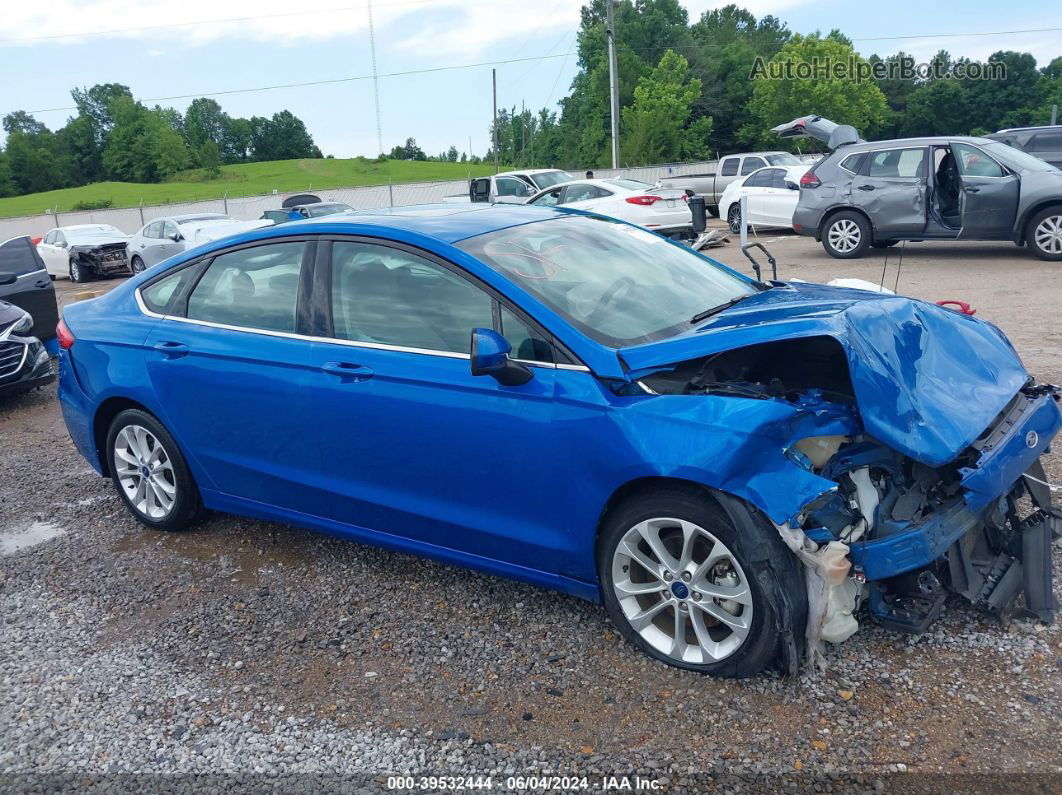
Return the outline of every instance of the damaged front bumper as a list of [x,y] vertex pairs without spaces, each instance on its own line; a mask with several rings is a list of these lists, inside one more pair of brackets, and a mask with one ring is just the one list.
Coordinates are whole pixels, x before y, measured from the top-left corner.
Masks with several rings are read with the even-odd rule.
[[839,481],[838,494],[819,497],[791,522],[778,527],[782,537],[804,563],[808,579],[809,607],[808,642],[811,659],[817,658],[821,639],[840,643],[859,627],[853,615],[864,601],[877,622],[905,633],[922,633],[939,614],[949,591],[961,594],[977,606],[1005,617],[1025,615],[1050,624],[1057,609],[1052,589],[1051,539],[1062,531],[1062,512],[1053,506],[1039,460],[1062,427],[1058,388],[1029,385],[1020,391],[986,431],[948,467],[931,469],[863,440],[841,448],[821,473]]

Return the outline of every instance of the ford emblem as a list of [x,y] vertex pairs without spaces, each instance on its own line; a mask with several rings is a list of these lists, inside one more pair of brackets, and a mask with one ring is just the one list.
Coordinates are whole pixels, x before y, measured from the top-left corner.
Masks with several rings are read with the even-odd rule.
[[1026,436],[1025,441],[1028,448],[1035,448],[1039,442],[1038,435],[1036,431],[1029,431]]

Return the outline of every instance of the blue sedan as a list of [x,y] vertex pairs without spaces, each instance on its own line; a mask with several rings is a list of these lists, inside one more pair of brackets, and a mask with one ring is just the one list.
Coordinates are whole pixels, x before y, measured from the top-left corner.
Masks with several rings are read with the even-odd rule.
[[1038,459],[1062,424],[1055,388],[1031,380],[1004,335],[991,324],[915,300],[817,285],[757,282],[637,226],[577,212],[532,207],[446,205],[335,216],[249,232],[182,253],[99,298],[67,306],[60,328],[60,400],[71,438],[96,472],[111,479],[132,516],[151,529],[182,531],[209,509],[290,523],[600,600],[625,638],[659,661],[715,675],[747,677],[776,662],[788,671],[856,631],[863,607],[882,624],[919,632],[939,613],[947,591],[962,593],[989,610],[1008,610],[1023,590],[1026,610],[1050,619],[1050,497]]

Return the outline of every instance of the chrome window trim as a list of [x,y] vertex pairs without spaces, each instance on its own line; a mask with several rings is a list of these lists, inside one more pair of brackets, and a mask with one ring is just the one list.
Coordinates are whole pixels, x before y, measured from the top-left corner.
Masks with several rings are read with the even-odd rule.
[[[212,328],[327,344],[333,344],[348,347],[417,354],[470,361],[470,354],[466,353],[433,350],[369,342],[306,335],[290,332],[235,326],[207,321],[157,313],[150,310],[143,301],[140,287],[133,292],[139,309],[145,316]],[[590,373],[590,368],[584,365],[550,363],[519,359],[512,360],[528,365],[548,369],[559,369]]]

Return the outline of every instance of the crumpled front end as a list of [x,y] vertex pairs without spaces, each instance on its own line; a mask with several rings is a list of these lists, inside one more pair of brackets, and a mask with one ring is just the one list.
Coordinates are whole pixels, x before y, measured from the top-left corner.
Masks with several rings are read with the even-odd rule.
[[[865,605],[878,622],[903,632],[920,633],[939,615],[948,592],[960,593],[978,606],[1005,616],[1025,614],[1050,623],[1056,610],[1051,587],[1050,540],[1062,530],[1062,512],[1055,508],[1039,461],[1062,426],[1059,388],[1034,383],[1001,333],[987,324],[955,319],[916,302],[902,300],[857,304],[819,325],[818,334],[796,335],[717,352],[638,375],[642,386],[657,393],[724,397],[752,404],[784,404],[804,419],[788,421],[790,440],[770,454],[771,462],[747,462],[748,470],[777,471],[784,460],[787,474],[765,490],[753,479],[730,492],[751,500],[772,519],[788,546],[806,566],[809,603],[808,641],[811,657],[818,657],[822,640],[841,643],[858,629],[858,610]],[[806,476],[794,490],[794,469]]]

